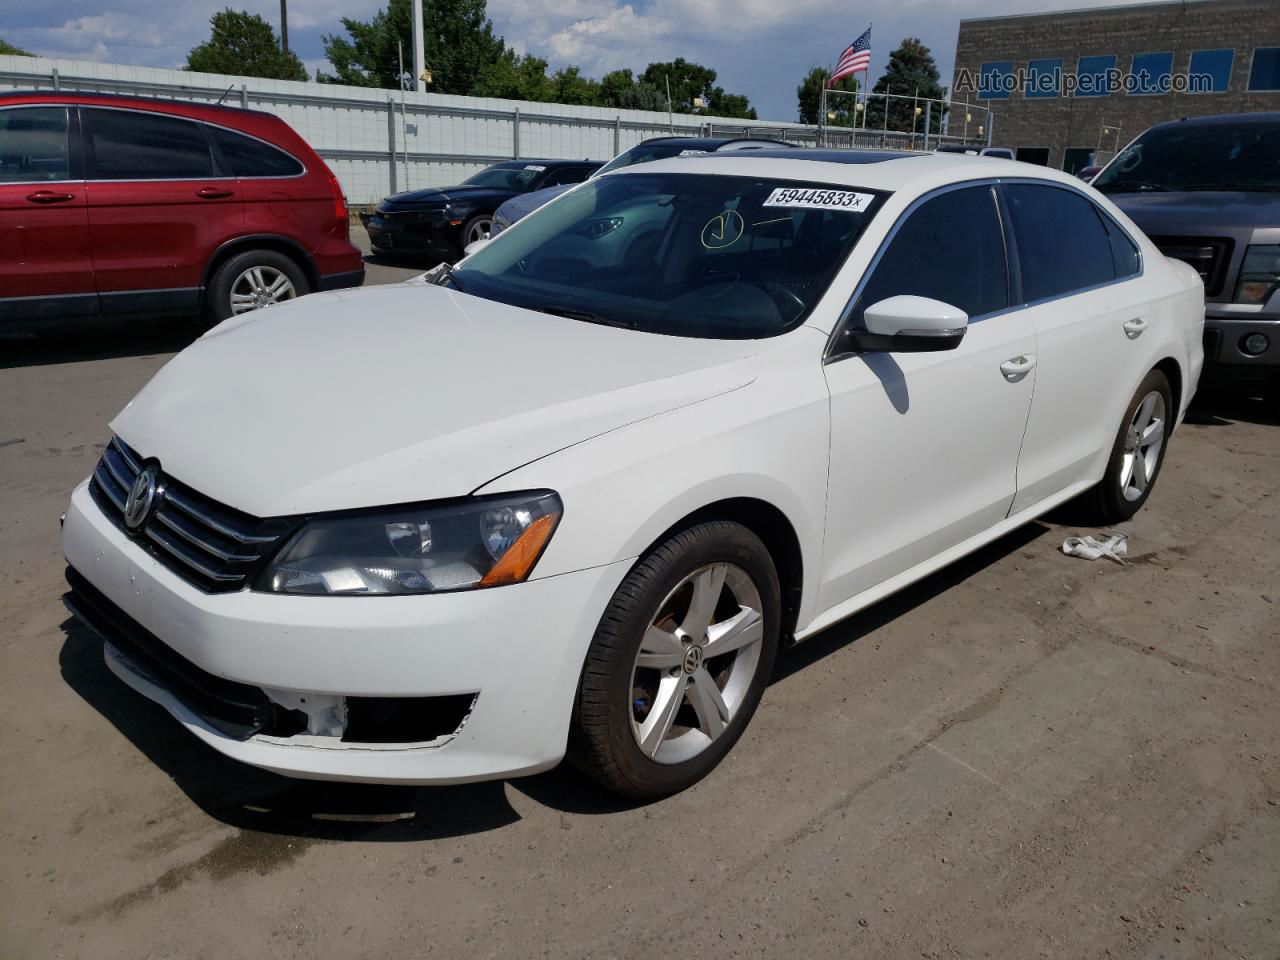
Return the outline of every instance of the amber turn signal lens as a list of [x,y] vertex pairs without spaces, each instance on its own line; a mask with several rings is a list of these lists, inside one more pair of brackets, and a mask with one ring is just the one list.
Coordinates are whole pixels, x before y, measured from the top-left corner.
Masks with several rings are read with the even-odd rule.
[[559,519],[558,515],[547,514],[536,518],[501,558],[478,583],[479,588],[521,582],[526,579],[554,530]]

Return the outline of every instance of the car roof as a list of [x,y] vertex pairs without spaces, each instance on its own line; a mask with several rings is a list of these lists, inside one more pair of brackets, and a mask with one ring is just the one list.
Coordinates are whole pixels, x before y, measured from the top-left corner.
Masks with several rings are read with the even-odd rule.
[[758,143],[791,148],[790,144],[778,139],[758,137],[710,137],[676,136],[672,135],[645,139],[637,145],[649,145],[663,143],[669,143],[678,144],[693,149],[701,149],[709,151],[715,151],[729,144],[746,143]]
[[1033,179],[1080,188],[1082,182],[1072,175],[1046,167],[991,156],[978,163],[971,156],[955,154],[907,154],[889,151],[851,150],[778,150],[703,154],[689,157],[657,160],[611,171],[603,176],[630,176],[654,173],[689,173],[772,178],[896,192],[900,190],[923,191],[954,182],[1003,178]]
[[1243,124],[1280,125],[1280,112],[1258,112],[1252,113],[1225,114],[1193,117],[1186,117],[1153,125],[1150,129],[1166,128],[1184,125],[1238,125]]
[[203,101],[163,98],[91,91],[69,90],[11,90],[0,93],[0,105],[16,103],[56,103],[60,104],[115,105],[155,109],[169,113],[175,108],[197,111],[228,111],[238,115],[253,115],[276,118],[275,114],[265,111],[248,109],[232,104],[220,104]]
[[497,168],[504,169],[523,169],[531,165],[543,166],[550,170],[568,166],[585,166],[595,168],[601,167],[605,161],[598,161],[578,159],[567,160],[563,159],[553,159],[524,158],[517,160],[510,160],[500,161],[490,165],[489,169]]

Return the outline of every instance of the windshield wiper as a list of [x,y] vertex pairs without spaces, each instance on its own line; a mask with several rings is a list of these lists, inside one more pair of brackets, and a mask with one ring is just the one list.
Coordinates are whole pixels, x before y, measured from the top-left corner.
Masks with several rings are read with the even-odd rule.
[[465,292],[462,285],[456,276],[453,264],[443,261],[427,273],[435,275],[429,278],[428,283],[442,286],[448,283],[452,283],[453,287],[460,292]]
[[604,316],[593,312],[557,305],[544,305],[530,308],[541,312],[570,319],[602,325],[627,329],[636,329],[636,325],[632,322]]
[[1114,190],[1124,191],[1128,190],[1147,191],[1169,192],[1169,188],[1162,185],[1140,180],[1113,180],[1100,185],[1096,185],[1096,188],[1103,192]]

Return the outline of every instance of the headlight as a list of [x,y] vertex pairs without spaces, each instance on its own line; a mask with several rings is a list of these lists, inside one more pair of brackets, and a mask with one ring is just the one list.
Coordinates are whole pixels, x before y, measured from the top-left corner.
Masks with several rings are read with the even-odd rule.
[[1280,282],[1280,245],[1250,245],[1246,251],[1235,292],[1234,302],[1258,304],[1266,303]]
[[558,495],[547,490],[525,493],[364,511],[314,518],[292,537],[255,581],[254,589],[277,593],[348,595],[391,595],[418,594],[482,588],[525,581],[550,539],[563,511]]

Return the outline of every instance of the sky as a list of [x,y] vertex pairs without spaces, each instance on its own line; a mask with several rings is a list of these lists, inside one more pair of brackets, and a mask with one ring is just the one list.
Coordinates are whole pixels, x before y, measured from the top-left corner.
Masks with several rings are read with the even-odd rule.
[[[516,50],[547,58],[553,68],[577,63],[592,77],[625,66],[640,71],[650,62],[682,56],[715,69],[725,90],[748,95],[764,120],[797,120],[796,88],[811,66],[833,63],[841,49],[872,24],[872,83],[883,71],[890,52],[906,36],[917,36],[934,52],[945,86],[950,84],[959,20],[967,18],[1113,5],[1119,0],[880,0],[859,5],[838,0],[489,0],[488,10],[497,32]],[[208,17],[227,5],[261,14],[278,29],[279,0],[175,0],[158,6],[156,0],[63,0],[55,5],[1,0],[0,37],[40,55],[172,68],[183,64],[189,49],[209,37]],[[289,44],[312,71],[325,66],[322,36],[341,32],[340,16],[368,19],[386,0],[289,0]]]

